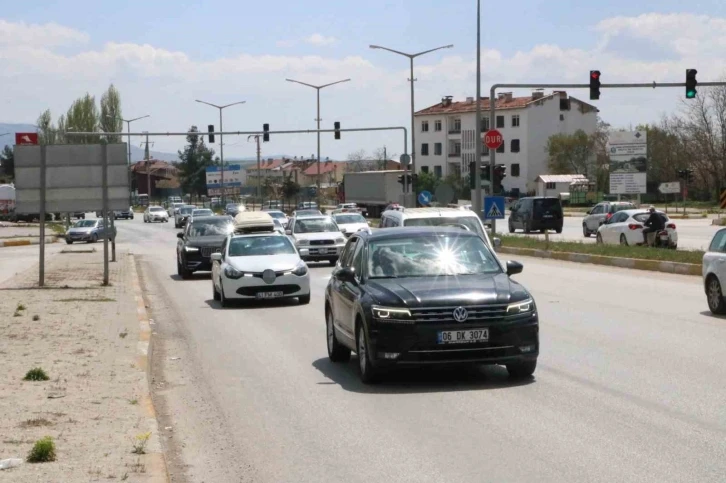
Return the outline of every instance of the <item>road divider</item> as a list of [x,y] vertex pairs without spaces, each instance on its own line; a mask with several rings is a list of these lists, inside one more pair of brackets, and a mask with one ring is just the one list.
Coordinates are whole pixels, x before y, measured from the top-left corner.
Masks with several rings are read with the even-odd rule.
[[688,275],[701,276],[701,262],[703,255],[703,251],[680,251],[657,248],[633,247],[614,245],[595,245],[576,242],[548,242],[532,238],[509,236],[501,236],[502,244],[497,250],[498,253],[527,256],[624,268]]
[[[27,238],[13,239],[0,240],[0,248],[5,247],[13,247],[33,245],[37,245],[41,242],[39,237],[32,238],[31,236]],[[58,241],[58,237],[54,236],[45,237],[45,243],[48,244],[54,243]]]

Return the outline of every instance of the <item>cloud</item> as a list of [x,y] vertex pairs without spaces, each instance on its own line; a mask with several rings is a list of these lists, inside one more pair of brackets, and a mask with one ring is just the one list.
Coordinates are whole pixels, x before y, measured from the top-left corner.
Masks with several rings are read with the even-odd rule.
[[288,48],[294,46],[297,42],[294,40],[280,40],[276,42],[276,46],[282,48]]
[[334,44],[337,40],[333,37],[327,37],[319,33],[315,33],[310,36],[305,38],[304,41],[309,44],[318,46],[322,46]]
[[40,25],[36,24],[27,24],[23,22],[13,23],[0,19],[0,46],[5,45],[16,45],[42,47],[48,48],[53,47],[87,43],[90,37],[85,33],[52,23]]

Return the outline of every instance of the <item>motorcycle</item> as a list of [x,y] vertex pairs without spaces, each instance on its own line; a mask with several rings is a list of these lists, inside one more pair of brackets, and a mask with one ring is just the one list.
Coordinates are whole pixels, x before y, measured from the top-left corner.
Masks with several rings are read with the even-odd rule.
[[656,232],[648,233],[647,237],[648,241],[646,246],[650,247],[659,248],[674,248],[671,243],[668,231],[664,229]]

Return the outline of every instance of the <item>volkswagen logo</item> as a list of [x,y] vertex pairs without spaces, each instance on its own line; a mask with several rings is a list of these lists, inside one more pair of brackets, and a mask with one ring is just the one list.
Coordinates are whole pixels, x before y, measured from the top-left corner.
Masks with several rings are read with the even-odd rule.
[[454,309],[453,314],[454,320],[461,323],[466,321],[468,317],[468,311],[463,307],[456,307],[458,308]]
[[275,271],[268,269],[262,273],[262,278],[264,282],[268,284],[272,284],[276,279]]

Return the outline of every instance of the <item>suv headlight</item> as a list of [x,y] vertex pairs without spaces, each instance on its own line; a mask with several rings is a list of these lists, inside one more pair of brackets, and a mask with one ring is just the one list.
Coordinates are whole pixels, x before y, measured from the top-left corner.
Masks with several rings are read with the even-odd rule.
[[382,320],[391,319],[407,319],[411,317],[411,314],[409,310],[404,308],[397,308],[377,306],[373,306],[372,310],[374,318]]
[[534,303],[532,299],[527,299],[527,300],[508,305],[507,310],[507,315],[515,315],[527,313],[533,311]]
[[305,262],[301,261],[292,271],[291,273],[297,276],[303,276],[307,274],[308,272],[308,268]]
[[296,244],[300,246],[307,245],[309,245],[309,240],[305,239],[298,239],[297,241],[296,239]]
[[231,279],[238,279],[243,277],[244,273],[238,270],[233,267],[228,265],[224,270],[225,276]]
[[197,247],[185,246],[184,249],[185,251],[190,252],[195,252],[199,251],[199,248]]

